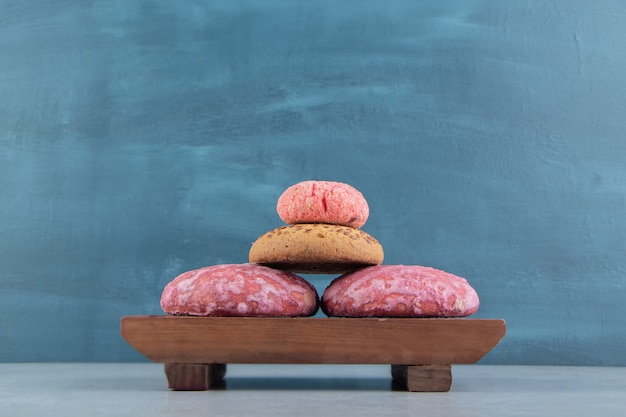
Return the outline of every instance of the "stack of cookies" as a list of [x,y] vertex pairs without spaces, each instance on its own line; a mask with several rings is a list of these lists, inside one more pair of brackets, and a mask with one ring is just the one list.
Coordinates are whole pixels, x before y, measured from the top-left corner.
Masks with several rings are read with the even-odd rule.
[[[477,311],[479,304],[477,293],[465,279],[443,271],[417,265],[382,265],[384,254],[382,246],[374,237],[360,229],[368,220],[369,208],[366,200],[358,190],[348,184],[329,181],[303,181],[286,189],[279,198],[276,208],[280,218],[288,225],[268,231],[253,243],[249,253],[249,263],[210,266],[181,274],[165,287],[161,301],[162,308],[167,314],[210,316],[311,316],[320,308],[328,316],[351,317],[455,317],[468,316]],[[320,299],[314,287],[297,273],[318,274],[343,274],[331,281]]]
[[367,266],[379,265],[383,262],[384,254],[382,246],[374,237],[360,229],[367,221],[369,214],[369,207],[366,200],[358,190],[348,184],[328,181],[305,181],[287,188],[279,198],[276,206],[279,217],[288,225],[270,231],[260,237],[253,244],[249,253],[249,262],[298,273],[322,273],[326,274],[343,273]]

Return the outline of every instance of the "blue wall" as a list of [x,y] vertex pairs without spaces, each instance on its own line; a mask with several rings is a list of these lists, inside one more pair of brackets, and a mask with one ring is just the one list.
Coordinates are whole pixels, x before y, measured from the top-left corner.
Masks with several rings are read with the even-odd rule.
[[[621,1],[341,1],[21,1],[0,1],[0,361],[144,361],[118,334],[122,315],[160,314],[159,299],[164,284],[183,271],[211,264],[246,262],[250,243],[267,230],[283,225],[275,211],[276,199],[287,186],[307,178],[348,181],[362,191],[370,203],[371,215],[364,229],[383,243],[387,263],[431,265],[466,277],[482,297],[478,317],[506,318],[509,332],[502,343],[484,359],[483,363],[626,365],[626,330],[622,316],[626,288],[626,8]],[[332,276],[308,276],[322,291]]]

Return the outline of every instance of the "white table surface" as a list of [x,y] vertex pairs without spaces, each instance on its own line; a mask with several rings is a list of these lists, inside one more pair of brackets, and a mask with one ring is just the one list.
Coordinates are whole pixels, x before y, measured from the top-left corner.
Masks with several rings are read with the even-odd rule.
[[292,417],[371,416],[478,416],[482,417],[497,416],[586,416],[626,416],[626,367],[561,367],[452,365],[453,380],[451,391],[446,393],[411,393],[392,390],[389,366],[323,365],[229,365],[225,389],[199,392],[175,392],[167,389],[162,364],[142,363],[104,364],[38,363],[34,364],[0,364],[0,416],[148,416],[152,417],[165,416],[191,417],[196,416],[288,416]]

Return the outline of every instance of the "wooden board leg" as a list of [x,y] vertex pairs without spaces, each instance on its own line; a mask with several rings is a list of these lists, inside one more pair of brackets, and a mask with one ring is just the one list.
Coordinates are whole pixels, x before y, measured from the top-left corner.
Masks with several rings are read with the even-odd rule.
[[197,391],[206,390],[220,386],[226,373],[226,364],[199,364],[177,363],[165,363],[165,372],[167,379],[169,388],[173,390],[190,391]]
[[450,390],[452,380],[451,365],[391,365],[392,378],[395,382],[409,391],[414,392],[446,392]]

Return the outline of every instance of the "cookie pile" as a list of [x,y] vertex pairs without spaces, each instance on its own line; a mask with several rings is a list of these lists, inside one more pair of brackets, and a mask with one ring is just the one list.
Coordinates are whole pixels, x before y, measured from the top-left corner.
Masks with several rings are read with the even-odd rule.
[[[365,198],[357,189],[346,183],[310,180],[298,183],[286,189],[278,200],[276,208],[279,216],[287,225],[269,231],[261,236],[253,243],[249,252],[249,263],[241,264],[217,265],[187,272],[177,277],[165,287],[161,300],[162,309],[168,314],[210,316],[311,316],[320,308],[327,316],[348,317],[467,317],[477,311],[479,304],[477,293],[464,278],[437,269],[416,265],[382,265],[384,254],[382,246],[374,237],[360,229],[368,219],[369,207]],[[343,274],[331,281],[320,299],[314,287],[296,273]]]
[[369,214],[369,207],[366,200],[358,190],[348,184],[328,181],[305,181],[287,188],[279,198],[276,207],[279,217],[288,225],[270,231],[258,238],[253,244],[249,253],[249,262],[298,273],[343,273],[367,266],[379,265],[383,262],[384,254],[382,246],[374,237],[360,229],[367,221]]

